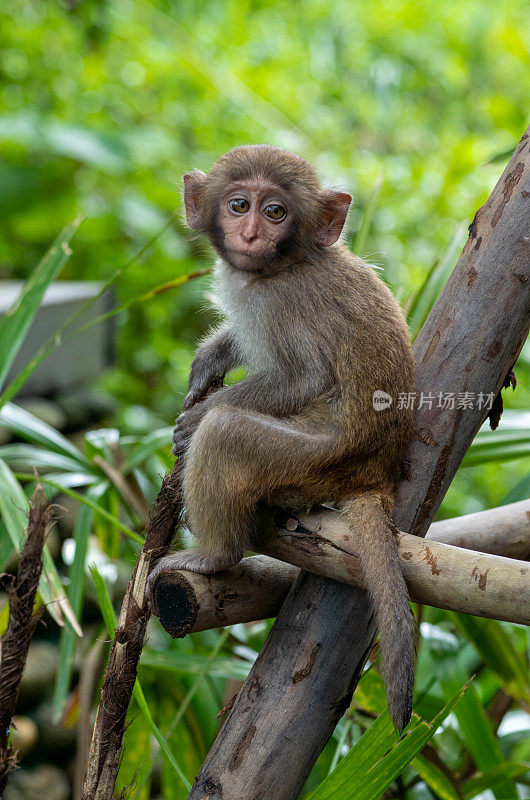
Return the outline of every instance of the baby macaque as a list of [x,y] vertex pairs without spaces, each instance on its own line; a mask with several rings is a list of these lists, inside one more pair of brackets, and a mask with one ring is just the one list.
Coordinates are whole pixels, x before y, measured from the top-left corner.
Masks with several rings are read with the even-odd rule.
[[[164,557],[152,573],[150,587],[161,570],[171,567],[211,574],[235,565],[258,536],[258,506],[280,505],[296,512],[327,501],[339,505],[357,539],[364,573],[382,636],[382,666],[387,685],[389,707],[395,725],[401,731],[411,717],[413,678],[414,630],[407,590],[399,564],[395,531],[391,518],[394,493],[413,428],[413,411],[398,407],[398,394],[414,391],[415,369],[406,321],[390,291],[369,265],[354,255],[339,241],[352,197],[348,193],[322,188],[311,164],[296,155],[272,146],[241,146],[222,156],[207,175],[197,170],[184,175],[186,216],[189,226],[209,238],[219,257],[216,266],[217,290],[226,321],[201,344],[193,360],[187,396],[174,432],[174,454],[183,460],[183,488],[188,526],[199,542],[195,548]],[[226,372],[240,364],[248,369],[248,377],[235,385],[219,388]]]

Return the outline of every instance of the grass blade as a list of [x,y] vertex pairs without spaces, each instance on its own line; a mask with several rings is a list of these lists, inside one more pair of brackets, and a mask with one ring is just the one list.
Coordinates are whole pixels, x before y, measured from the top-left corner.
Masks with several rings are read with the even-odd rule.
[[[462,701],[454,711],[467,748],[470,752],[478,768],[482,771],[486,771],[495,765],[504,763],[504,759],[488,718],[475,686],[471,684]],[[438,653],[438,659],[434,662],[435,670],[445,697],[451,696],[456,686],[460,684],[466,672],[465,668],[454,655],[445,657]],[[509,781],[505,781],[493,790],[498,800],[517,796],[515,785]]]
[[378,800],[386,789],[434,735],[441,724],[463,697],[469,684],[464,684],[442,710],[430,723],[414,714],[405,734],[396,744],[396,736],[387,710],[381,714],[350,752],[340,761],[336,768],[319,786],[310,796],[310,800],[350,800],[354,797],[358,800]]
[[438,260],[434,264],[429,271],[422,285],[413,297],[407,314],[412,340],[416,337],[431,309],[439,295],[452,269],[466,230],[466,226],[462,224],[457,227],[449,244]]
[[479,794],[491,790],[499,784],[507,780],[512,780],[522,776],[527,779],[530,774],[530,763],[526,762],[506,762],[497,765],[479,775],[472,778],[463,785],[463,794],[464,800],[471,800]]
[[381,173],[376,180],[374,185],[367,205],[364,212],[359,229],[352,243],[352,249],[356,254],[364,254],[373,219],[378,203],[380,194],[383,184],[383,176]]
[[[81,613],[85,578],[85,564],[92,519],[92,513],[90,507],[82,506],[76,519],[73,535],[75,543],[75,554],[69,573],[69,580],[68,599],[75,614],[79,618]],[[53,714],[56,721],[58,721],[63,712],[70,685],[73,668],[75,649],[77,641],[76,637],[70,628],[65,627],[61,632],[59,644],[59,654],[57,676],[54,689],[53,700]]]
[[514,639],[509,637],[500,622],[488,619],[451,612],[447,612],[455,625],[463,634],[480,655],[485,664],[494,671],[507,693],[523,704],[530,704],[530,680],[526,658],[514,648]]
[[[37,312],[46,289],[59,273],[71,253],[69,243],[81,221],[80,217],[67,226],[58,236],[51,247],[26,282],[20,296],[5,314],[0,322],[0,390],[3,384]],[[2,404],[2,396],[0,396],[0,407]]]
[[0,410],[0,424],[22,439],[41,445],[47,449],[60,454],[71,457],[81,463],[85,468],[89,468],[89,464],[79,449],[55,429],[29,412],[12,403],[6,403]]
[[209,665],[209,673],[210,677],[238,680],[246,680],[251,667],[251,663],[228,657],[217,658],[212,662],[209,656],[204,655],[187,653],[182,655],[177,653],[173,650],[161,651],[146,648],[142,653],[140,662],[142,666],[157,670],[162,670],[177,673],[184,673],[202,675],[207,661]]
[[[97,514],[109,522],[124,533],[137,544],[144,545],[144,538],[131,529],[115,516],[108,512],[105,508],[88,497],[67,487],[65,483],[56,482],[45,476],[39,476],[41,483],[54,489],[76,500],[81,504],[89,507]],[[15,477],[21,480],[31,480],[32,476],[28,474],[20,473],[14,473]],[[98,486],[102,486],[103,482],[101,482]]]
[[[29,502],[15,476],[6,463],[0,459],[0,513],[7,532],[15,548],[19,551],[22,545],[27,524],[27,515],[29,507]],[[45,544],[43,551],[43,571],[39,584],[39,591],[48,610],[60,626],[64,625],[63,614],[78,635],[82,637],[82,631],[65,594],[64,590],[49,550]]]

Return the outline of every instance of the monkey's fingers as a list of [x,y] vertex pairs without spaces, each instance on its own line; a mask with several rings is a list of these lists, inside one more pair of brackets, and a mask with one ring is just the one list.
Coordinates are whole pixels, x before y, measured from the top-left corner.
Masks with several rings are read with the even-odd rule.
[[188,448],[191,440],[191,435],[187,436],[175,430],[173,434],[173,438],[172,453],[175,456],[180,456],[184,455]]
[[203,390],[193,388],[189,391],[184,401],[183,406],[184,410],[188,410],[192,408],[196,403],[203,399],[206,393],[207,389]]
[[223,376],[216,375],[190,381],[189,390],[183,404],[184,410],[189,410],[197,403],[203,400],[218,389],[223,387]]

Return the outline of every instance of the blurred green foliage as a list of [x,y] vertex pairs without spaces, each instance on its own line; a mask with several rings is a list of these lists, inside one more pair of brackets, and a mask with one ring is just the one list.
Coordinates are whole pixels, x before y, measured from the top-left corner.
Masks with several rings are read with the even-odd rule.
[[[449,0],[441,5],[393,0],[382,2],[215,0],[209,4],[137,0],[91,0],[48,3],[28,0],[4,0],[1,9],[0,104],[1,276],[26,276],[56,233],[80,211],[86,215],[65,278],[105,278],[127,261],[179,206],[180,175],[192,166],[206,169],[224,151],[241,143],[269,141],[295,150],[313,160],[324,182],[348,188],[356,198],[349,229],[356,232],[376,181],[382,176],[381,193],[362,255],[383,267],[385,278],[405,299],[449,242],[458,223],[469,221],[492,187],[503,165],[490,160],[512,148],[527,123],[530,30],[526,0]],[[213,315],[199,312],[207,282],[203,280],[126,313],[120,321],[119,365],[105,385],[124,402],[147,404],[167,419],[173,417],[181,398],[193,345]],[[127,270],[118,284],[121,301],[194,268],[208,256],[205,244],[193,242],[181,222],[163,234],[144,260]]]
[[[410,313],[411,330],[417,330],[455,262],[469,222],[490,191],[528,121],[530,27],[527,0],[447,0],[442,4],[404,1],[288,0],[212,0],[208,4],[141,0],[4,0],[0,9],[0,278],[28,277],[56,235],[79,213],[85,215],[61,278],[109,279],[155,236],[154,246],[124,269],[117,282],[118,302],[126,304],[151,288],[210,265],[208,246],[193,239],[180,219],[180,175],[194,166],[205,170],[222,152],[242,143],[268,141],[294,150],[314,161],[323,182],[350,190],[355,196],[348,237],[359,253],[377,266]],[[86,433],[79,451],[37,420],[4,405],[2,424],[27,443],[2,446],[4,484],[30,481],[36,463],[52,497],[61,490],[84,503],[73,534],[79,546],[73,564],[62,563],[61,570],[70,576],[68,599],[81,621],[91,588],[84,576],[86,549],[95,540],[106,559],[130,570],[142,521],[102,470],[96,456],[111,462],[116,453],[124,454],[122,473],[145,503],[156,495],[160,474],[170,466],[168,425],[181,404],[194,345],[215,316],[207,307],[208,279],[202,278],[121,312],[117,363],[100,385],[118,400],[117,427]],[[527,636],[523,628],[427,609],[423,611],[415,709],[426,719],[433,719],[473,672],[479,677],[432,741],[433,749],[414,758],[384,796],[419,800],[443,797],[507,798],[517,774],[519,796],[530,797],[528,770],[528,713]],[[232,627],[226,643],[215,630],[172,642],[153,624],[140,671],[149,706],[189,779],[196,773],[218,729],[214,717],[238,687],[230,683],[246,673],[268,630],[268,623]],[[475,465],[459,470],[440,513],[449,517],[529,496],[528,458],[512,458],[518,446],[527,448],[530,368],[527,350],[517,364],[518,389],[504,393],[506,407],[519,410],[518,416],[504,415],[499,432],[514,430],[514,451],[483,450]],[[384,707],[384,692],[375,670],[364,673],[354,706],[343,718],[312,773],[305,792],[313,791]],[[137,776],[136,797],[149,797],[149,775],[134,773],[149,740],[149,727],[133,703],[119,788]],[[68,627],[62,631],[55,704],[61,710],[75,678],[72,659],[79,642]],[[165,758],[160,779],[163,798],[184,798],[188,794]],[[5,562],[12,549],[2,513],[0,554]],[[432,281],[422,295],[418,292],[432,266]],[[11,503],[22,513],[22,489]],[[100,620],[91,642],[104,635]],[[507,667],[515,660],[517,681]],[[161,232],[177,208],[174,223]]]

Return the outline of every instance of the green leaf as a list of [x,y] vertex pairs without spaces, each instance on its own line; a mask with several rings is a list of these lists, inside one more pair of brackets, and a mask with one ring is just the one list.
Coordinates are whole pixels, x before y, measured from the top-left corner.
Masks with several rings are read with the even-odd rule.
[[351,750],[339,763],[336,768],[319,786],[310,796],[310,800],[377,800],[381,795],[434,735],[441,724],[460,701],[468,687],[466,683],[431,722],[423,720],[414,714],[402,737],[398,742],[387,710],[381,714]]
[[[212,666],[217,659],[218,654],[226,642],[230,634],[230,628],[226,628],[219,636],[217,642],[197,672],[195,679],[179,706],[177,712],[172,714],[172,719],[165,736],[168,741],[177,728],[193,698],[206,675],[212,678]],[[152,755],[151,764],[146,776],[145,781],[150,776],[156,765],[157,755]],[[140,800],[140,791],[143,787],[143,783],[140,783],[139,788],[130,800]]]
[[[466,744],[479,770],[486,771],[494,765],[504,763],[504,759],[484,708],[480,701],[476,687],[472,683],[462,700],[454,711]],[[454,691],[455,687],[461,684],[462,680],[466,675],[466,670],[459,660],[454,657],[444,657],[438,652],[438,657],[432,660],[445,697],[450,697]],[[495,796],[500,800],[504,800],[508,797],[516,797],[517,793],[514,784],[505,781],[503,785],[494,790]]]
[[527,781],[530,780],[530,763],[524,762],[506,762],[497,765],[489,769],[467,781],[462,787],[464,800],[470,800],[485,791],[490,790],[502,783],[519,777],[523,778]]
[[[27,526],[27,515],[29,511],[29,503],[27,498],[11,470],[4,461],[0,458],[0,513],[8,534],[15,548],[20,551],[25,538],[25,533]],[[63,614],[78,635],[82,635],[81,629],[65,593],[54,563],[46,544],[43,550],[43,571],[39,583],[39,590],[47,609],[60,626],[64,625]]]
[[[173,650],[165,651],[158,651],[147,648],[143,650],[140,662],[142,666],[160,670],[165,670],[177,673],[199,674],[203,672],[205,663],[209,661],[209,657],[198,654],[190,654],[180,655]],[[246,680],[251,667],[251,663],[228,658],[218,658],[209,663],[208,674],[212,677],[218,677],[239,680]]]
[[[47,288],[57,275],[70,255],[69,243],[80,223],[82,218],[77,218],[60,233],[51,247],[26,282],[20,296],[0,321],[0,390],[3,386],[8,373],[31,325]],[[0,407],[2,404],[2,398],[0,394]]]
[[168,426],[158,430],[154,431],[143,438],[139,444],[135,446],[127,457],[123,469],[125,475],[133,469],[143,463],[149,458],[160,450],[165,448],[169,449],[173,431],[173,427]]
[[355,693],[354,700],[360,707],[374,714],[379,714],[383,712],[387,706],[386,693],[384,683],[379,673],[375,669],[371,668],[364,671]]
[[451,781],[444,772],[431,761],[420,753],[412,760],[411,765],[427,785],[440,800],[461,800],[461,796]]
[[[521,416],[512,411],[508,421],[508,426],[495,431],[481,429],[467,452],[461,466],[467,467],[485,463],[524,457],[530,454],[530,429],[521,421]],[[528,412],[523,412],[525,420]]]
[[[41,470],[55,469],[65,472],[78,472],[80,465],[79,460],[73,458],[46,448],[41,448],[33,445],[20,443],[17,443],[0,446],[0,457],[13,468],[21,469],[26,468]],[[100,472],[94,469],[94,475],[101,477]]]
[[[41,481],[45,486],[49,486],[66,495],[74,499],[78,500],[80,504],[87,506],[100,516],[112,524],[116,528],[124,533],[137,544],[144,545],[144,539],[138,534],[126,525],[116,516],[110,513],[100,504],[94,501],[90,498],[69,488],[66,481],[57,482],[45,476],[39,476]],[[20,480],[31,480],[32,476],[26,474],[16,473],[16,477]],[[99,481],[98,487],[108,488],[108,481]]]
[[90,470],[89,464],[79,449],[65,437],[49,425],[29,412],[12,403],[7,403],[0,410],[0,424],[22,439],[38,444],[51,451],[72,458]]
[[407,316],[412,338],[415,339],[440,293],[452,270],[467,227],[463,223],[457,226],[449,245],[428,271],[423,283],[410,304]]
[[448,611],[454,623],[458,627],[481,656],[483,660],[496,674],[507,693],[522,703],[530,704],[530,680],[526,658],[515,649],[513,639],[508,636],[501,623],[497,621]]
[[356,253],[361,254],[365,252],[367,242],[374,215],[378,204],[380,195],[384,180],[382,173],[378,177],[374,185],[369,199],[363,215],[359,229],[352,243],[352,250]]
[[[75,545],[75,555],[69,573],[68,599],[75,614],[79,618],[81,613],[85,578],[85,564],[92,519],[92,512],[88,506],[82,506],[76,519],[73,534]],[[72,630],[65,627],[61,632],[59,644],[59,654],[58,667],[53,699],[53,713],[56,720],[62,715],[69,690],[73,668],[75,651],[77,640]]]

